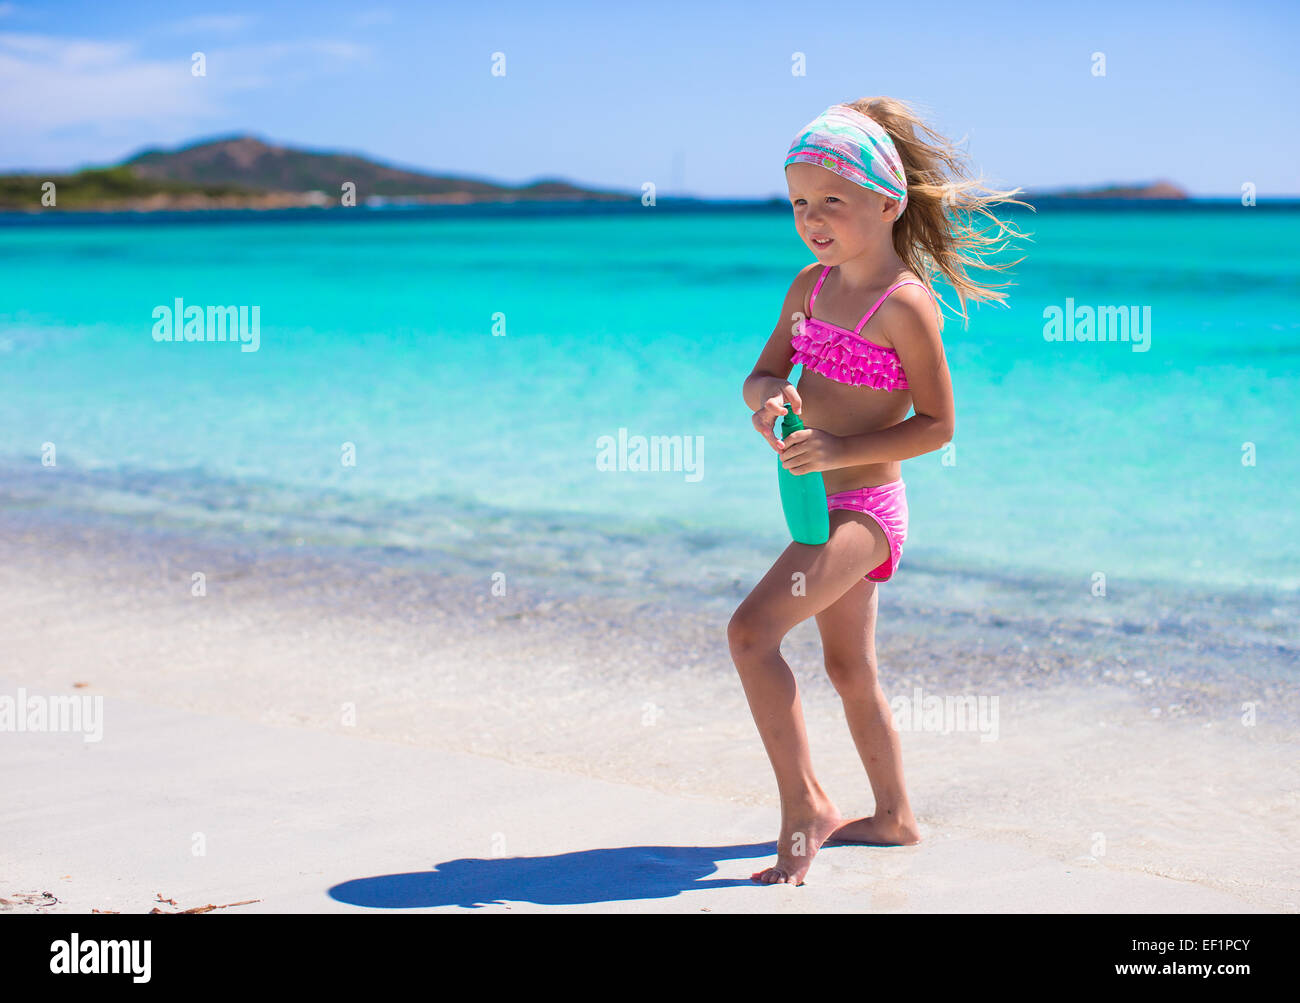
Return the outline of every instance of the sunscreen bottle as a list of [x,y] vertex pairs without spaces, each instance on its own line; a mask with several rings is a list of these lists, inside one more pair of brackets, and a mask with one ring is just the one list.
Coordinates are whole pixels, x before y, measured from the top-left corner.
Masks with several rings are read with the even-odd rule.
[[[785,469],[778,454],[778,478],[781,501],[785,519],[793,540],[804,544],[817,545],[826,543],[829,538],[829,516],[824,480],[820,470],[796,475]],[[793,405],[786,402],[786,414],[781,423],[781,440],[804,428],[802,421],[794,412]]]

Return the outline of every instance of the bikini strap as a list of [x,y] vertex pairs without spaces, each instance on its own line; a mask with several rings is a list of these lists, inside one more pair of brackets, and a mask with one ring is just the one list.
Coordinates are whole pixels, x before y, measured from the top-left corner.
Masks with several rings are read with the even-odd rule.
[[824,281],[832,266],[825,266],[815,286],[809,301],[809,315],[811,315],[815,301],[815,297],[820,290]]
[[933,295],[928,288],[922,283],[914,279],[906,279],[897,283],[886,291],[862,319],[854,330],[854,334],[860,334],[861,330],[884,301],[897,289],[905,285],[912,284],[921,286],[933,300]]

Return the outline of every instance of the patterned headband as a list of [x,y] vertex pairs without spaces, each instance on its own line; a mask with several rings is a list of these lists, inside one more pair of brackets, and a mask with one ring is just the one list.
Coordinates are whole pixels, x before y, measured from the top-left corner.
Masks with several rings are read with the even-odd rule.
[[878,192],[900,202],[897,220],[907,206],[906,175],[894,142],[886,130],[870,117],[843,103],[832,106],[803,128],[792,144],[785,160],[785,166],[795,163],[808,163],[825,168],[858,185]]

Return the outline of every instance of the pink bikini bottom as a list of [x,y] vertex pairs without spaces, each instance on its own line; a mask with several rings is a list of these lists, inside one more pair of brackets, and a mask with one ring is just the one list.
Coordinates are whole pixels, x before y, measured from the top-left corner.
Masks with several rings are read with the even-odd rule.
[[863,577],[869,582],[883,582],[891,578],[901,558],[902,546],[907,534],[908,514],[904,483],[901,478],[885,484],[848,490],[827,496],[828,510],[845,509],[861,512],[870,516],[880,525],[889,544],[890,558]]

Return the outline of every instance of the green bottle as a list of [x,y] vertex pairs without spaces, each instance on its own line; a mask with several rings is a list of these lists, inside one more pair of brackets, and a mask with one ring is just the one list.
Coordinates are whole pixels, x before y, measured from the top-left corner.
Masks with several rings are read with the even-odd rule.
[[[783,466],[778,454],[778,482],[785,519],[793,540],[804,544],[817,545],[826,543],[829,538],[829,516],[825,487],[822,473],[818,471],[797,475],[793,474]],[[781,423],[781,440],[804,428],[802,421],[794,412],[793,405],[786,402],[786,414]]]

